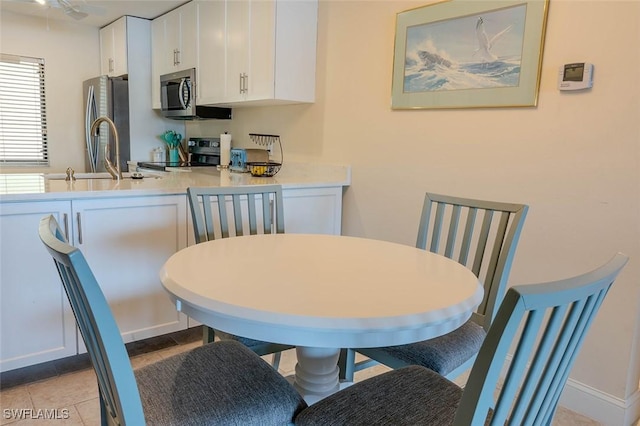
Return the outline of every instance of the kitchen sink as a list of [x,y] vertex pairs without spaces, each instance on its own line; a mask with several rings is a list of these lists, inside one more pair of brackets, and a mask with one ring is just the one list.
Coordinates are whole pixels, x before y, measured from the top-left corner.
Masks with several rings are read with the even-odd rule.
[[[92,173],[74,173],[75,180],[96,179],[108,179],[112,180],[112,176],[106,172],[96,172]],[[160,179],[163,177],[158,174],[143,173],[137,172],[134,174],[142,175],[142,177],[134,178],[130,172],[123,172],[122,174],[124,179]],[[66,173],[47,173],[49,174],[44,174],[44,178],[50,180],[64,180],[68,177]]]

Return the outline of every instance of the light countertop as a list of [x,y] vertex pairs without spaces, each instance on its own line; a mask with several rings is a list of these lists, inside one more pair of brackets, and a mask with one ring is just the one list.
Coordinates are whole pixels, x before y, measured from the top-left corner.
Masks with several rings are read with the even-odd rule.
[[273,177],[254,177],[247,173],[239,173],[202,167],[173,169],[165,172],[144,171],[144,179],[124,179],[118,182],[111,179],[78,179],[72,182],[62,179],[48,179],[44,173],[13,174],[0,174],[0,202],[39,200],[72,199],[123,196],[140,196],[164,194],[184,194],[189,186],[234,186],[280,184],[284,189],[347,186],[351,183],[350,166],[309,163],[285,163],[280,171]]

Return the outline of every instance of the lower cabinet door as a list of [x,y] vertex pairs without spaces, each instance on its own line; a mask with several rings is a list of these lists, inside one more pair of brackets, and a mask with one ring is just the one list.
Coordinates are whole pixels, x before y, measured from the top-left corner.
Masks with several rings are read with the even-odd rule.
[[285,232],[290,233],[331,234],[341,235],[342,203],[342,187],[328,187],[326,188],[315,188],[289,189],[283,190],[283,194],[285,225]]
[[53,260],[40,240],[38,234],[40,218],[50,214],[54,215],[66,234],[71,235],[70,223],[71,205],[69,201],[26,202],[2,203],[0,209],[0,371],[6,371],[77,354],[75,320]]
[[105,294],[125,342],[129,342],[180,330],[187,328],[187,317],[178,311],[163,288],[159,276],[160,269],[170,256],[187,245],[187,214],[186,195],[170,195],[164,196],[138,197],[73,201],[73,218],[76,231],[74,244],[82,250]]

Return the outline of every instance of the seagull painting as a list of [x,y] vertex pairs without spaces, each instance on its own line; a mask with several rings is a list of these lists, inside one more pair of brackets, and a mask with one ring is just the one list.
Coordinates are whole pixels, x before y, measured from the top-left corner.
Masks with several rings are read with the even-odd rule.
[[491,52],[491,50],[497,40],[512,29],[513,25],[509,25],[504,29],[496,34],[490,39],[488,37],[484,27],[484,21],[482,17],[478,17],[476,24],[476,34],[479,46],[476,51],[481,57],[484,62],[494,62],[499,58]]
[[475,14],[409,26],[406,31],[406,42],[404,62],[404,78],[402,90],[406,93],[440,92],[473,89],[492,89],[502,87],[518,87],[520,83],[526,14],[528,5],[519,4],[512,7],[504,7]]

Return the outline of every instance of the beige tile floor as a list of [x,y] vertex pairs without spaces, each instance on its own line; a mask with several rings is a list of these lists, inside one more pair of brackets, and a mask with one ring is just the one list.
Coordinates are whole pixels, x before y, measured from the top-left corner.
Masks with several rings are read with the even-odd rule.
[[[93,370],[88,367],[79,370],[11,387],[3,386],[0,392],[0,406],[2,413],[0,417],[0,425],[25,426],[39,426],[47,424],[60,425],[89,426],[100,425],[100,420],[97,385]],[[130,357],[134,369],[200,345],[197,333],[192,333],[191,340]],[[553,422],[553,426],[588,425],[599,425],[600,423],[560,407]],[[38,409],[46,409],[50,413],[57,415],[58,419],[51,420],[28,418],[19,419],[11,418],[11,409],[26,409],[30,413],[38,414]],[[296,360],[295,351],[291,349],[283,354],[279,370],[284,375],[293,374]],[[378,366],[356,373],[355,381],[359,381],[388,370],[383,366]],[[264,358],[270,361],[270,355]]]

